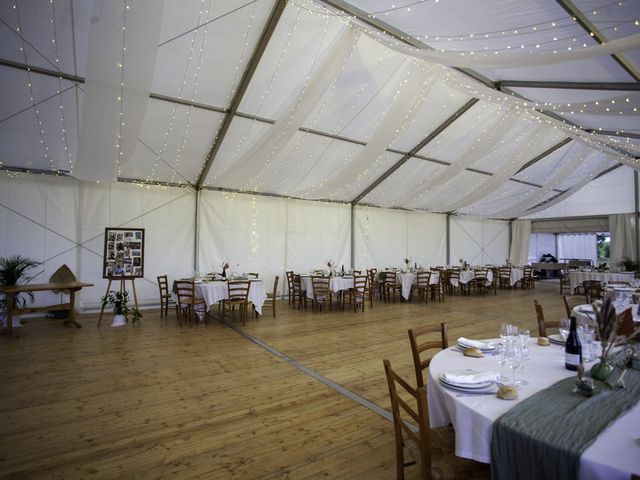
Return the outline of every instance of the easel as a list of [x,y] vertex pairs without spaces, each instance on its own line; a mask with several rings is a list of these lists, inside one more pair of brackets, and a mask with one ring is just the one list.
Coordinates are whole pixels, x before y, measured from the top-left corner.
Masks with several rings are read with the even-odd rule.
[[[125,280],[130,280],[131,282],[134,299],[135,307],[136,309],[140,309],[138,307],[137,296],[135,286],[135,276],[119,276],[108,276],[108,283],[105,295],[108,295],[113,281],[120,281],[120,292],[124,292],[126,290],[125,285]],[[100,326],[101,321],[104,313],[105,305],[103,305],[101,309],[99,320],[97,325]]]

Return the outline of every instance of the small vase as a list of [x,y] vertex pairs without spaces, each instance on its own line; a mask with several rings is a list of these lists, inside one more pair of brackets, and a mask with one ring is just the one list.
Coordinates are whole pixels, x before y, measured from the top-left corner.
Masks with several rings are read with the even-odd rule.
[[603,381],[610,375],[614,368],[607,358],[600,357],[600,361],[593,365],[590,371],[590,375],[593,379]]
[[115,315],[113,321],[111,325],[111,327],[120,327],[126,325],[126,317],[123,315]]

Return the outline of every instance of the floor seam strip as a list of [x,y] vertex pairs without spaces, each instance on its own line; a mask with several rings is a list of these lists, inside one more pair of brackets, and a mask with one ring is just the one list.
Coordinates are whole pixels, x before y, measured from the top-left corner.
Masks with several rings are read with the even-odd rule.
[[346,397],[354,401],[368,409],[392,422],[392,414],[373,402],[329,379],[318,372],[304,365],[273,347],[269,345],[260,339],[246,332],[240,328],[225,321],[220,322],[253,343],[279,358],[283,361],[336,391]]

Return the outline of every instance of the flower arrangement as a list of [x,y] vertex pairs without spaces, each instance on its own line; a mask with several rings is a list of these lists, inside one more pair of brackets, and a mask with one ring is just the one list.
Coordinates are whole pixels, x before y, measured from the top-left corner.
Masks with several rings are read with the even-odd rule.
[[330,271],[331,270],[335,267],[335,262],[333,260],[329,259],[330,260],[327,260],[326,264]]
[[467,261],[462,258],[460,258],[459,261],[463,270],[467,270],[469,267],[469,265]]
[[609,267],[607,263],[602,263],[595,267],[595,271],[600,272],[605,272],[609,271]]
[[635,330],[631,308],[628,308],[619,314],[616,313],[615,308],[608,296],[604,296],[602,303],[602,307],[599,311],[594,301],[593,307],[596,313],[597,329],[601,343],[602,349],[601,361],[593,366],[591,372],[591,376],[599,380],[604,380],[612,368],[608,362],[608,357],[612,349],[616,346],[620,346],[640,342],[640,331]]

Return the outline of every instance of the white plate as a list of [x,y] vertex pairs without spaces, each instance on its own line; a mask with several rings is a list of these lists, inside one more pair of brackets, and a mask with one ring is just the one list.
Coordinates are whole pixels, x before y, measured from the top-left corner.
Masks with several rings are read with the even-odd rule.
[[463,348],[477,348],[482,351],[490,351],[495,349],[497,347],[492,343],[479,342],[484,346],[479,347],[475,347],[472,345],[462,343],[458,341],[458,345]]
[[445,382],[441,377],[440,379],[441,384],[446,388],[456,391],[460,392],[473,393],[483,393],[495,391],[496,389],[494,382],[488,382],[490,384],[480,387],[469,388],[469,385],[463,386],[456,385]]
[[578,307],[578,311],[581,313],[594,313],[593,308],[592,306],[581,306],[583,307]]
[[560,334],[552,334],[548,336],[549,341],[552,343],[560,345],[565,345],[565,342]]
[[[443,372],[439,377],[441,382],[447,385],[459,388],[472,389],[485,388],[496,382],[491,380],[487,380],[475,383],[461,383],[446,379]],[[476,371],[468,369],[463,370],[457,370],[449,372],[451,374],[470,375],[481,373]]]

